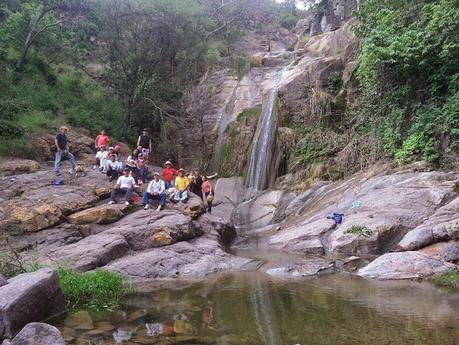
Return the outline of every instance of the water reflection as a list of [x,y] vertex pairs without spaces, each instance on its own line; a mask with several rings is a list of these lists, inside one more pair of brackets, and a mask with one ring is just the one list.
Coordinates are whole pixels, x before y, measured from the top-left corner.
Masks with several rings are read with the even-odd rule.
[[93,329],[81,329],[65,327],[65,319],[60,326],[69,344],[192,344],[303,345],[383,345],[392,344],[459,345],[459,295],[434,288],[430,285],[408,282],[378,282],[340,276],[324,277],[294,282],[279,282],[257,273],[249,273],[216,277],[203,282],[180,288],[164,289],[136,294],[128,299],[125,310],[102,315],[92,314]]

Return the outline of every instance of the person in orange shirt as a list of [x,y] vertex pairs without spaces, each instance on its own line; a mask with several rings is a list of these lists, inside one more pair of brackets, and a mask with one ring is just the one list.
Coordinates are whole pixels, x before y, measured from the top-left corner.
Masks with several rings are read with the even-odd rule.
[[177,175],[177,171],[173,166],[171,161],[166,161],[164,164],[165,168],[163,169],[161,173],[167,189],[174,187],[174,182],[175,178]]
[[95,141],[95,146],[96,150],[99,150],[103,148],[108,148],[109,144],[109,137],[105,134],[105,130],[102,130],[99,135],[96,136]]

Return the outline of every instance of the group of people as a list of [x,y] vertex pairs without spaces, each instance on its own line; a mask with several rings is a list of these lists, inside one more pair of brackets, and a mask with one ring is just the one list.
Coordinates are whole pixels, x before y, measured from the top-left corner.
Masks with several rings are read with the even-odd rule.
[[[110,139],[103,129],[94,141],[96,152],[93,169],[98,169],[109,177],[110,181],[116,180],[115,186],[111,193],[109,204],[114,204],[118,195],[124,195],[126,205],[132,204],[133,194],[141,189],[142,185],[146,183],[150,174],[148,169],[147,162],[152,146],[148,129],[144,129],[137,142],[138,146],[130,154],[125,161],[122,160],[121,145],[110,146]],[[207,211],[211,212],[214,191],[210,180],[218,175],[206,176],[201,174],[200,170],[196,169],[189,174],[183,169],[175,169],[171,161],[166,161],[161,172],[153,172],[153,178],[148,184],[140,201],[146,210],[150,208],[150,200],[159,200],[157,211],[161,211],[165,206],[168,199],[174,203],[187,203],[190,191],[206,201]],[[67,127],[61,127],[55,139],[56,152],[55,163],[55,172],[59,177],[62,157],[66,157],[71,165],[71,173],[76,172],[76,158],[68,151]]]

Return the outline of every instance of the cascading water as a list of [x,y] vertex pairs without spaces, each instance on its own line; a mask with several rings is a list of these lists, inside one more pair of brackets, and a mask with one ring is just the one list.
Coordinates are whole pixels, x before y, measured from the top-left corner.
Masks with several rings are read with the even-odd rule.
[[220,121],[218,130],[217,134],[217,138],[215,146],[215,151],[213,159],[211,163],[212,171],[219,171],[220,173],[220,168],[221,152],[223,144],[225,131],[231,121],[237,99],[237,86],[233,92],[225,108]]
[[278,91],[284,73],[290,65],[285,67],[277,73],[273,87],[268,93],[267,101],[262,110],[257,127],[252,146],[248,169],[247,180],[247,187],[251,190],[262,190],[269,187],[269,179],[272,173],[273,167],[271,163],[276,142],[277,117],[276,106]]

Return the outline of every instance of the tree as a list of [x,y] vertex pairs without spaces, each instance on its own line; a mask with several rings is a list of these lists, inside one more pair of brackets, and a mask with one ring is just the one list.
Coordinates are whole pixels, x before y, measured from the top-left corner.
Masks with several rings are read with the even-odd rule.
[[63,0],[32,0],[23,4],[22,7],[24,13],[23,15],[27,22],[28,30],[22,45],[21,52],[16,63],[15,69],[21,71],[26,60],[27,54],[30,48],[41,34],[51,28],[59,25],[63,23],[65,19],[58,18],[54,15],[59,6],[63,4]]

